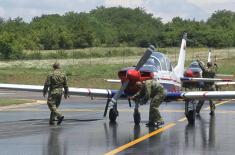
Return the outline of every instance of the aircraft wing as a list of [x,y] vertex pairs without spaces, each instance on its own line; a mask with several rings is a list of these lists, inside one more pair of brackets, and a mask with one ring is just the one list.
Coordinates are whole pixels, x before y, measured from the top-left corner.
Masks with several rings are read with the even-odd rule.
[[[194,91],[190,92],[167,92],[166,95],[166,101],[175,101],[181,99],[185,100],[186,99],[235,99],[235,91]],[[84,88],[80,88],[70,87],[69,90],[69,94],[71,95],[84,96],[95,97],[108,98],[112,98],[118,91],[119,90],[103,89]],[[0,89],[14,90],[21,91],[40,92],[42,93],[43,87],[44,86],[34,85],[29,85],[11,84],[0,84]],[[122,93],[121,98],[127,98],[127,95]]]
[[220,86],[226,86],[231,85],[235,85],[235,82],[216,82],[215,85]]
[[180,79],[182,80],[180,81],[185,82],[190,82],[188,83],[193,82],[223,82],[232,81],[232,79],[226,79],[212,78],[192,78],[184,77]]
[[[117,91],[118,90],[105,89],[101,89],[83,88],[78,88],[70,87],[69,90],[69,94],[72,95],[84,96],[97,97],[109,98],[113,96]],[[14,90],[21,91],[39,92],[43,93],[42,92],[43,90],[43,86],[35,85],[30,85],[12,84],[0,84],[0,89]]]

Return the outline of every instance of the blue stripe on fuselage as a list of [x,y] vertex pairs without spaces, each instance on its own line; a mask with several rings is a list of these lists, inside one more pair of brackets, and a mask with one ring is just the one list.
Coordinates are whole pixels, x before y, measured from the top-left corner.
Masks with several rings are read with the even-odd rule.
[[179,92],[180,91],[180,87],[173,84],[165,83],[161,83],[164,88],[166,91],[167,92]]

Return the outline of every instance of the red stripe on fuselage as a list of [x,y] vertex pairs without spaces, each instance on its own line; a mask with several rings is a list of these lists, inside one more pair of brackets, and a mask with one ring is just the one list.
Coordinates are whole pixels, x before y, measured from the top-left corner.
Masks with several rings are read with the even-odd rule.
[[206,98],[206,94],[209,92],[205,92],[204,94],[203,92],[203,97]]

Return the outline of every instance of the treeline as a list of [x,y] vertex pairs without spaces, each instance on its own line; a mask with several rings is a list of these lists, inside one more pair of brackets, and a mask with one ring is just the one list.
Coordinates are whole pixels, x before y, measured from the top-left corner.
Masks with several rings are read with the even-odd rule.
[[87,13],[83,13],[69,12],[62,15],[55,14],[51,15],[43,15],[40,17],[34,17],[30,23],[23,22],[22,18],[11,19],[7,19],[0,18],[0,58],[5,59],[19,59],[23,57],[22,50],[47,50],[70,49],[92,47],[100,46],[104,47],[123,46],[128,46],[145,47],[151,44],[160,47],[165,47],[178,46],[183,33],[184,32],[188,33],[189,42],[190,46],[200,47],[204,46],[219,48],[233,46],[235,46],[235,12],[224,10],[217,11],[206,21],[185,20],[179,17],[175,17],[169,23],[162,23],[161,18],[157,18],[150,14],[146,13],[143,9],[139,8],[134,9],[118,7],[108,8],[100,7]]

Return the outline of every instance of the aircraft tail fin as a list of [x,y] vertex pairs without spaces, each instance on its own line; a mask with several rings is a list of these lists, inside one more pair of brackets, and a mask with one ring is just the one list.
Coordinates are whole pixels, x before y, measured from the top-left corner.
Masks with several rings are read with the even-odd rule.
[[187,34],[186,32],[183,36],[181,44],[180,52],[178,60],[178,63],[174,69],[174,71],[179,78],[182,77],[183,77],[184,70],[185,58],[186,50],[186,46]]
[[211,49],[209,49],[208,58],[208,62],[212,62],[211,59]]

